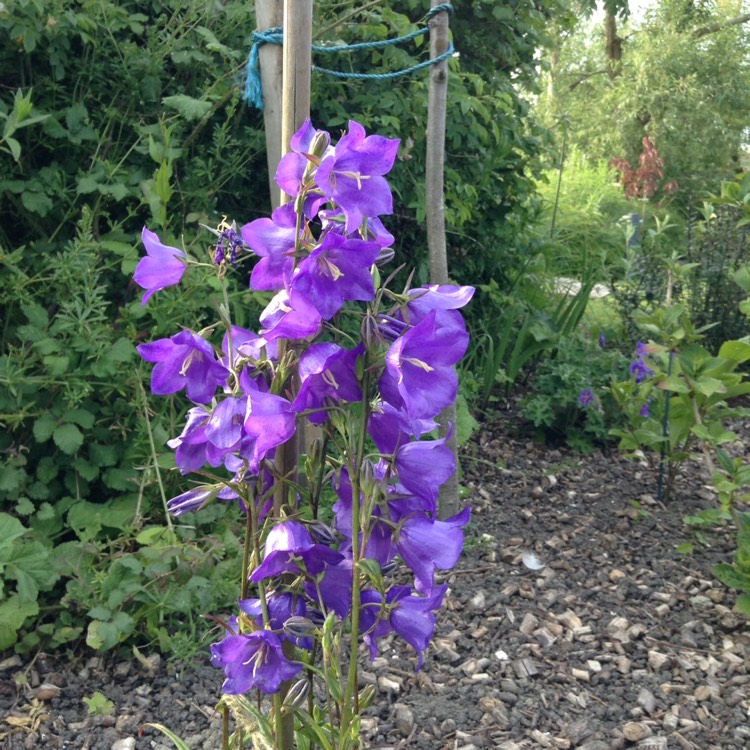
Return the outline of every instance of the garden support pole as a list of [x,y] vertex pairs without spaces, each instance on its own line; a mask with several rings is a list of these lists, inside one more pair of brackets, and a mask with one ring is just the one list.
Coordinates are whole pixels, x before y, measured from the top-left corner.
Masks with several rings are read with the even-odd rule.
[[[281,132],[283,69],[283,54],[281,45],[265,44],[259,48],[259,59],[263,98],[263,112],[271,204],[273,209],[279,206],[280,194],[275,181],[275,175],[282,151]],[[258,31],[264,31],[270,28],[283,26],[283,0],[256,0],[255,6]]]
[[[290,139],[309,115],[312,62],[312,0],[284,0],[283,9],[284,42],[283,47],[281,139],[281,157],[289,151]],[[298,430],[292,439],[277,449],[275,460],[277,470],[282,476],[296,478],[299,444],[305,444],[305,437],[302,433],[302,420],[298,419]],[[294,713],[288,712],[277,724],[277,750],[294,750]],[[277,482],[274,495],[274,515],[278,516],[286,500],[288,488],[286,482]],[[287,658],[293,658],[293,646],[287,642],[284,647]],[[278,355],[280,362],[286,354],[286,347],[279,346]],[[282,700],[289,688],[289,683],[283,683],[281,692]],[[291,198],[282,192],[279,199],[283,205]],[[293,390],[298,377],[294,373],[289,382]]]
[[[434,284],[447,284],[449,280],[446,248],[444,186],[445,132],[448,78],[448,59],[433,65],[430,69],[426,147],[426,222],[430,275],[430,282]],[[445,53],[449,47],[449,13],[443,10],[429,20],[430,34],[430,57],[435,58]],[[451,478],[440,489],[438,511],[440,519],[452,516],[459,511],[458,468]],[[448,437],[447,445],[453,452],[457,462],[457,446],[455,426],[456,409],[455,404],[442,411],[438,419],[441,437]],[[431,7],[441,4],[439,0],[431,0]]]

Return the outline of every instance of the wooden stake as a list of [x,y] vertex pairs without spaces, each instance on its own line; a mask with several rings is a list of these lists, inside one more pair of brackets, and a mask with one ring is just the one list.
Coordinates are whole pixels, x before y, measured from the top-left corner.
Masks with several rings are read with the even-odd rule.
[[[281,128],[282,113],[283,53],[281,45],[265,44],[260,47],[259,57],[264,106],[263,111],[271,204],[274,209],[279,206],[280,194],[275,181],[275,175],[282,153]],[[265,31],[270,28],[283,26],[283,0],[256,0],[255,6],[258,30]]]
[[[445,132],[448,78],[448,59],[431,66],[429,86],[426,157],[426,225],[429,257],[430,281],[434,284],[447,284],[449,280],[445,231],[444,177],[445,145]],[[429,22],[430,30],[430,56],[434,58],[445,53],[449,46],[448,12],[438,12]],[[439,494],[438,515],[442,519],[453,515],[459,511],[458,471],[442,486]],[[438,418],[441,438],[451,434],[446,444],[453,451],[458,467],[455,425],[457,408],[453,405],[443,410]],[[439,4],[441,0],[431,0],[431,8]]]

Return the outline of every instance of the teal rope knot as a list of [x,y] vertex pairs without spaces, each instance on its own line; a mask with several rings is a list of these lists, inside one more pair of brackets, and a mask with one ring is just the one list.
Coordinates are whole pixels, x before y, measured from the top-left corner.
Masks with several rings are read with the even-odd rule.
[[[283,45],[283,28],[273,27],[263,31],[255,31],[252,35],[252,45],[247,65],[244,97],[247,102],[258,109],[263,109],[262,88],[259,65],[259,49],[261,45],[268,43]],[[444,60],[451,56],[455,50],[451,42],[448,49],[441,55],[405,69],[388,73],[353,73],[328,69],[313,65],[312,69],[317,72],[327,74],[341,79],[374,80],[387,80],[406,75]],[[425,26],[410,33],[393,39],[334,46],[312,45],[312,51],[319,53],[334,53],[370,49],[378,49],[402,43],[429,33],[429,27]],[[440,12],[453,13],[453,6],[449,3],[442,3],[431,8],[423,18],[427,22]]]
[[262,85],[260,77],[259,56],[259,49],[263,44],[268,43],[283,45],[283,27],[273,27],[263,31],[254,31],[252,35],[253,42],[248,60],[245,84],[244,100],[258,109],[263,109]]

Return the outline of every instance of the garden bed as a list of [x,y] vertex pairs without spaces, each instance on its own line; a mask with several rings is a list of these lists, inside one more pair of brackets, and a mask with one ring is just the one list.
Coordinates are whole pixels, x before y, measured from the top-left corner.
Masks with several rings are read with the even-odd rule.
[[[385,639],[374,664],[363,658],[360,680],[378,686],[378,699],[362,723],[370,747],[422,750],[551,748],[597,750],[637,747],[653,750],[743,750],[750,746],[750,629],[747,621],[732,611],[735,595],[712,576],[712,565],[732,559],[734,542],[730,529],[707,533],[708,547],[697,544],[693,555],[678,554],[676,546],[694,539],[681,518],[715,504],[696,464],[679,476],[674,499],[668,506],[656,501],[656,470],[612,452],[586,455],[542,447],[510,433],[510,417],[500,416],[480,429],[463,451],[463,482],[474,510],[465,555],[449,577],[450,591],[422,672],[414,673],[415,658],[403,641]],[[206,664],[177,668],[156,657],[150,670],[143,661],[116,662],[98,657],[76,664],[41,654],[32,664],[13,657],[0,662],[0,734],[16,724],[18,729],[3,746],[11,749],[44,747],[98,750],[171,747],[169,741],[150,728],[137,736],[143,722],[160,722],[174,729],[195,750],[220,748],[221,721],[214,711],[223,675]],[[98,691],[113,703],[90,714],[84,701]]]

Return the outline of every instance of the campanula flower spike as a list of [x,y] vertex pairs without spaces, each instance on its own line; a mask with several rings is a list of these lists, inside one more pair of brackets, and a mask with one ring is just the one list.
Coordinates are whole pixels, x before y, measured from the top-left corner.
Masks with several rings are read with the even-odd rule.
[[[281,188],[294,199],[271,216],[246,223],[239,231],[223,220],[214,259],[221,284],[241,252],[254,261],[249,281],[250,291],[272,293],[253,330],[231,324],[229,303],[222,304],[223,335],[219,349],[205,337],[189,330],[137,347],[142,358],[153,364],[152,392],[158,396],[184,392],[192,403],[180,434],[168,441],[181,474],[201,473],[200,481],[168,502],[169,511],[179,518],[217,501],[236,503],[245,519],[246,530],[239,613],[229,620],[230,633],[211,647],[211,662],[225,671],[223,693],[240,696],[253,690],[272,695],[268,727],[283,713],[281,696],[304,667],[329,682],[324,692],[334,703],[333,710],[312,713],[297,728],[304,733],[312,721],[325,722],[319,728],[337,750],[354,750],[357,746],[357,644],[363,640],[375,657],[380,639],[393,633],[416,651],[417,668],[422,666],[448,586],[435,583],[436,571],[450,570],[460,557],[469,508],[447,520],[437,519],[438,491],[457,469],[447,438],[435,439],[436,415],[457,398],[458,380],[455,367],[467,349],[469,336],[460,310],[472,299],[473,287],[430,285],[400,292],[376,287],[377,268],[391,261],[394,239],[380,219],[394,210],[386,175],[395,163],[399,141],[367,133],[356,121],[336,144],[307,120],[292,139],[290,152],[281,160],[276,177]],[[146,255],[136,269],[136,282],[145,289],[144,302],[157,291],[180,282],[187,266],[184,252],[163,245],[155,234],[144,228]],[[292,481],[276,463],[278,449],[294,438],[302,418],[321,426],[325,435],[303,460],[307,486]],[[328,483],[337,495],[330,527],[317,520],[319,496]],[[317,658],[338,643],[352,643],[348,660],[340,654],[323,669]],[[407,567],[414,585],[393,585],[389,571]],[[278,483],[286,483],[284,506],[271,510]],[[289,750],[270,737],[273,750]],[[306,739],[316,745],[321,735],[314,733]]]

